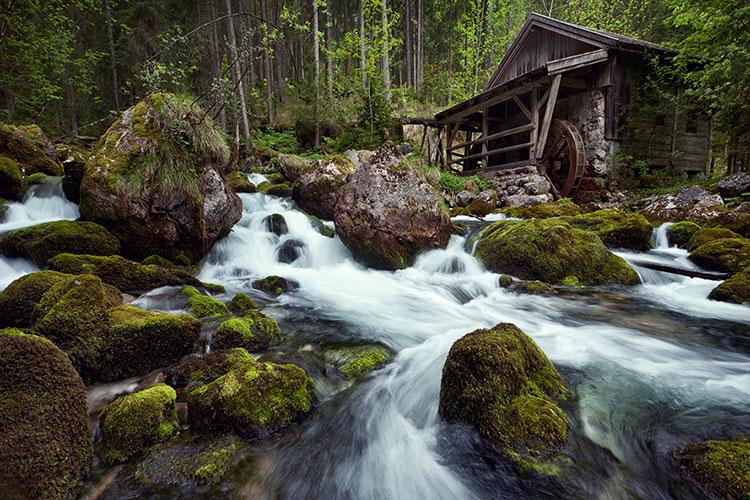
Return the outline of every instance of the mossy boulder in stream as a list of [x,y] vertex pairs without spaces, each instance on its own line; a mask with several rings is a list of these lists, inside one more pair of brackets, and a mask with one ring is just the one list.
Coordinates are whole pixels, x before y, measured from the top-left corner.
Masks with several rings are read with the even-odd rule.
[[251,312],[251,311],[256,310],[258,306],[252,298],[246,294],[240,292],[235,295],[231,300],[228,305],[229,310],[233,313],[240,316],[244,315]]
[[253,288],[263,291],[271,295],[275,296],[292,291],[296,288],[295,283],[279,276],[272,275],[262,279],[256,280],[252,283]]
[[258,191],[265,193],[265,194],[282,197],[291,197],[293,193],[293,189],[288,183],[274,184],[267,183],[263,183],[258,187]]
[[124,112],[100,139],[86,166],[81,186],[81,217],[103,224],[122,240],[124,254],[132,258],[141,259],[154,253],[172,259],[183,253],[193,261],[198,260],[210,249],[214,242],[228,234],[232,226],[241,218],[241,200],[225,183],[222,174],[229,159],[229,148],[221,131],[192,100],[165,93],[156,93],[150,95]]
[[167,370],[167,383],[176,388],[185,388],[180,397],[186,397],[195,389],[213,381],[232,370],[241,368],[255,362],[253,357],[245,349],[239,348],[225,350],[216,350],[201,356],[191,356],[177,366]]
[[277,322],[258,311],[248,311],[245,316],[228,319],[220,324],[213,336],[212,347],[216,349],[226,349],[238,347],[244,348],[251,352],[263,351],[280,342],[281,338],[281,331]]
[[225,304],[217,299],[200,293],[194,286],[186,286],[181,289],[181,293],[187,297],[187,306],[189,311],[195,316],[199,318],[203,318],[213,316],[224,316],[230,314],[229,310]]
[[160,384],[148,389],[116,399],[107,406],[100,416],[101,437],[97,447],[98,454],[106,463],[111,464],[129,460],[140,455],[153,445],[168,440],[180,430],[175,406],[176,394],[172,388],[164,384]]
[[63,170],[56,158],[54,147],[47,138],[39,127],[35,125],[21,126],[14,126],[0,123],[0,155],[13,159],[21,170],[24,175],[30,175],[36,172],[41,172],[48,175],[57,176],[63,175]]
[[333,220],[337,193],[346,182],[347,178],[355,169],[354,165],[347,159],[342,157],[333,157],[312,162],[303,170],[296,181],[293,193],[294,200],[302,209],[309,213],[327,220]]
[[112,381],[138,375],[143,375],[158,368],[175,364],[183,357],[195,351],[195,347],[200,336],[201,324],[197,319],[186,315],[175,315],[158,312],[146,311],[130,306],[120,306],[108,310],[110,328],[107,334],[106,341],[100,353],[100,368],[97,379],[104,381]]
[[499,446],[516,459],[545,456],[557,451],[567,442],[568,430],[566,415],[555,402],[571,396],[554,367],[535,343],[515,325],[505,323],[489,329],[477,330],[456,341],[451,348],[443,368],[438,412],[444,420],[450,423],[460,422],[472,425],[482,437]]
[[711,291],[709,295],[709,299],[740,304],[750,302],[750,266],[744,270],[734,275],[720,284]]
[[15,280],[4,290],[0,294],[0,327],[31,327],[35,321],[34,309],[43,296],[52,286],[66,278],[65,274],[52,271],[40,271],[23,276]]
[[715,240],[702,245],[689,254],[689,259],[698,265],[708,270],[731,273],[738,273],[750,266],[750,239],[740,238],[728,238]]
[[701,228],[695,232],[687,243],[686,247],[690,252],[709,242],[721,239],[728,239],[743,238],[740,235],[728,229],[722,228]]
[[651,248],[651,238],[653,227],[643,215],[616,209],[605,209],[575,216],[564,216],[560,218],[575,228],[593,232],[598,235],[605,245],[612,248],[625,248],[645,251]]
[[18,257],[28,259],[40,266],[44,266],[49,259],[60,253],[88,254],[97,255],[110,255],[119,253],[120,248],[119,241],[109,231],[95,223],[75,221],[56,221],[36,225],[12,231],[0,240],[0,250],[9,257]]
[[582,214],[579,206],[568,199],[565,198],[554,202],[539,204],[528,206],[516,206],[503,208],[500,212],[510,217],[521,218],[547,218],[565,216],[574,216]]
[[547,283],[572,285],[637,284],[641,281],[636,272],[621,258],[611,253],[596,234],[572,227],[566,222],[555,219],[531,219],[519,221],[498,221],[484,230],[476,247],[476,255],[493,272],[510,274],[525,280],[539,280]]
[[375,345],[375,346],[348,347],[331,350],[326,352],[326,357],[337,365],[339,371],[348,379],[357,379],[385,365],[392,357],[391,352],[383,347]]
[[680,465],[690,474],[690,476],[709,492],[721,498],[741,499],[750,497],[750,438],[731,440],[710,440],[688,446],[677,454]]
[[253,193],[257,191],[255,184],[250,181],[244,172],[236,171],[226,176],[226,185],[235,193]]
[[682,221],[674,224],[667,228],[667,236],[670,245],[685,248],[690,240],[697,231],[701,229],[699,225],[690,221]]
[[0,198],[6,198],[12,200],[19,200],[23,197],[24,191],[24,177],[17,163],[12,159],[4,156],[0,156]]
[[88,472],[92,453],[85,389],[80,377],[65,354],[48,340],[13,329],[0,330],[0,463],[0,495],[4,498],[73,498],[79,482],[83,480]]

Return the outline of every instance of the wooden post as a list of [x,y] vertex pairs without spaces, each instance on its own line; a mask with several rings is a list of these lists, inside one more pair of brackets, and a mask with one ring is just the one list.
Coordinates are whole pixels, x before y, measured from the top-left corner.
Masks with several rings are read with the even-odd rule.
[[453,124],[447,122],[446,129],[446,169],[449,168],[452,161],[452,152],[451,148],[453,136]]
[[529,150],[529,158],[531,166],[536,164],[536,147],[538,130],[539,114],[539,90],[537,86],[531,89],[531,122],[532,128],[530,132],[530,139],[529,141],[532,145]]
[[560,85],[562,75],[559,74],[554,77],[547,101],[544,118],[537,142],[536,151],[536,156],[539,160],[543,156],[547,138],[549,131]]
[[489,107],[484,107],[482,113],[482,155],[483,153],[482,162],[482,167],[485,171],[488,166],[488,158],[487,154],[488,150],[488,145],[487,138],[489,134]]

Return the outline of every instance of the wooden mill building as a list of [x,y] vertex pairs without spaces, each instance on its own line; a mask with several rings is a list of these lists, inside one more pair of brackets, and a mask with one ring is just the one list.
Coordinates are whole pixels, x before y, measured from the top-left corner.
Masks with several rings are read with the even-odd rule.
[[[620,35],[578,26],[533,13],[526,22],[482,92],[435,115],[436,122],[446,130],[446,162],[449,168],[468,174],[483,172],[492,177],[493,172],[532,165],[551,180],[559,196],[573,195],[582,186],[592,186],[615,171],[618,163],[628,156],[653,169],[669,169],[672,174],[695,175],[705,171],[709,154],[710,123],[706,115],[679,108],[669,99],[659,99],[651,86],[656,74],[651,68],[668,60],[673,53],[660,46]],[[680,91],[675,85],[664,84],[658,88],[673,94]]]

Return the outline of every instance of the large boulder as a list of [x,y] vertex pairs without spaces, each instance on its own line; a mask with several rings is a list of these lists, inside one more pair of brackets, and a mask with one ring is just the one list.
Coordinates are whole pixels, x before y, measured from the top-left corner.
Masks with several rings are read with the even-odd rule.
[[407,267],[421,250],[445,246],[451,233],[452,228],[449,217],[431,187],[418,172],[408,165],[393,144],[385,143],[372,157],[370,163],[355,170],[339,192],[334,217],[337,234],[359,260],[371,267],[393,270]]
[[740,304],[750,302],[750,266],[744,270],[727,279],[712,290],[709,295],[709,299]]
[[10,329],[0,331],[0,426],[0,497],[11,499],[38,498],[72,498],[78,485],[88,472],[92,453],[86,403],[85,387],[65,353],[45,339]]
[[141,259],[153,253],[172,258],[182,254],[196,261],[205,254],[214,242],[226,235],[241,216],[241,200],[225,185],[221,172],[229,160],[229,149],[221,132],[197,106],[191,106],[190,101],[170,94],[157,93],[149,96],[124,112],[102,137],[87,164],[81,186],[81,214],[83,218],[103,223],[122,239],[124,253]]
[[118,253],[120,248],[119,242],[106,228],[91,222],[69,221],[65,220],[40,224],[12,231],[0,240],[0,250],[9,257],[26,258],[41,266],[45,266],[49,259],[60,253],[66,253],[100,255],[110,255]]
[[22,173],[17,163],[12,159],[5,156],[0,156],[0,198],[4,198],[12,200],[19,200],[23,197],[25,181]]
[[692,251],[689,255],[689,259],[701,267],[714,271],[733,273],[737,273],[750,266],[750,239],[740,238],[728,238],[715,240],[704,244]]
[[554,367],[533,340],[512,324],[504,323],[489,329],[480,329],[468,334],[455,342],[451,348],[443,368],[439,404],[439,415],[448,423],[461,422],[471,425],[484,438],[514,455],[537,457],[553,453],[565,444],[568,434],[567,417],[555,402],[568,398],[570,394]]
[[476,255],[493,272],[510,274],[525,280],[539,280],[547,283],[569,285],[638,284],[640,280],[636,271],[621,258],[611,253],[596,234],[576,228],[561,220],[554,219],[500,220],[484,230],[476,247]]
[[38,126],[32,125],[19,127],[0,123],[0,154],[14,160],[18,165],[22,173],[27,176],[37,172],[55,176],[63,175],[63,169],[57,160],[54,147]]
[[677,194],[656,195],[639,201],[641,212],[649,221],[658,222],[688,220],[703,222],[719,215],[725,208],[722,198],[717,194],[712,194],[702,186],[695,185],[682,188]]
[[746,173],[737,173],[739,174],[730,175],[721,179],[717,184],[717,188],[721,196],[725,198],[737,197],[744,193],[750,192],[750,174]]
[[733,238],[741,238],[741,236],[728,229],[716,227],[718,228],[703,228],[696,230],[686,245],[687,250],[691,251],[696,249],[704,244],[720,239]]
[[545,218],[565,216],[576,216],[581,214],[581,210],[579,206],[573,202],[567,199],[561,199],[551,203],[545,203],[528,206],[515,206],[503,208],[500,212],[512,217],[519,218]]
[[238,347],[243,348],[251,352],[263,351],[274,345],[278,344],[281,339],[281,332],[278,323],[256,310],[246,312],[244,316],[228,319],[220,324],[213,336],[212,343],[212,349],[228,349]]
[[65,274],[52,271],[40,271],[23,276],[15,280],[4,290],[0,294],[0,327],[31,327],[35,321],[34,309],[45,293],[54,285],[66,278]]
[[328,220],[333,219],[336,205],[336,195],[339,190],[346,182],[350,174],[354,171],[354,167],[350,161],[341,156],[317,161],[308,166],[299,176],[292,195],[296,203],[304,210],[318,217]]
[[696,482],[718,498],[738,499],[750,497],[750,438],[745,438],[730,440],[711,440],[689,445],[678,453],[677,457],[680,464]]
[[681,221],[674,224],[667,228],[667,236],[670,245],[685,248],[693,236],[701,227],[696,223],[689,221]]
[[574,216],[564,216],[560,219],[568,222],[571,226],[596,233],[607,246],[613,248],[625,248],[645,251],[651,248],[651,237],[653,228],[642,214],[627,212],[617,209],[605,209]]

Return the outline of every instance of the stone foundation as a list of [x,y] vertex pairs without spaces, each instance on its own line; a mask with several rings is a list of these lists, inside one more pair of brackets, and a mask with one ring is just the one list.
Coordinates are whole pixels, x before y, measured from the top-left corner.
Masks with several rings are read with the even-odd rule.
[[535,167],[530,166],[494,172],[489,181],[496,189],[498,196],[498,206],[526,206],[553,201],[550,183],[546,178],[538,173]]

